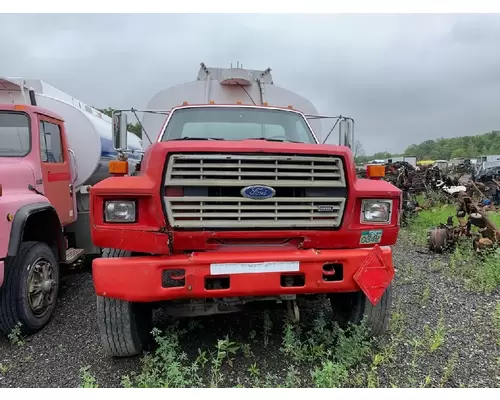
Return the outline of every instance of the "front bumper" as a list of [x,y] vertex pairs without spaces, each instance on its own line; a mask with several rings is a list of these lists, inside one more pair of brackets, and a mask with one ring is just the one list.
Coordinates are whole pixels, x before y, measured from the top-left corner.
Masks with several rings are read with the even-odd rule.
[[[169,256],[151,256],[120,258],[101,258],[93,260],[93,278],[96,295],[134,302],[151,302],[199,298],[243,297],[248,296],[276,296],[290,294],[311,294],[341,292],[350,292],[362,290],[373,304],[377,303],[394,276],[391,248],[387,246],[369,248],[338,250],[300,250],[280,253],[269,251],[252,253],[206,252]],[[299,262],[298,270],[291,272],[274,271],[270,272],[241,272],[216,275],[211,274],[211,265],[229,263],[237,264],[246,263],[262,263],[265,262],[278,262],[281,266],[285,262]],[[342,265],[342,279],[334,281],[325,280],[324,264]],[[303,284],[299,286],[282,286],[282,275],[303,275]],[[222,289],[206,289],[206,279],[226,277],[227,287]],[[161,283],[165,271],[169,271],[177,286],[166,287]]]

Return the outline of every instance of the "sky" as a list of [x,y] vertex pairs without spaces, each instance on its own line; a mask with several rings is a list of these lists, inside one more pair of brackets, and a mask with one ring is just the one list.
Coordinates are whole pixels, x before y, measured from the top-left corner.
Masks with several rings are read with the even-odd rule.
[[251,70],[271,67],[275,84],[298,93],[311,100],[320,113],[349,115],[357,122],[355,134],[367,154],[383,151],[401,153],[408,145],[430,139],[478,134],[500,129],[500,14],[405,14],[383,15],[379,14],[263,15],[225,14],[142,14],[132,15],[80,14],[1,14],[0,19],[0,75],[41,79],[87,103],[100,108],[111,107],[116,108],[145,107],[149,99],[159,90],[195,79],[202,61],[209,67],[228,67],[238,61]]

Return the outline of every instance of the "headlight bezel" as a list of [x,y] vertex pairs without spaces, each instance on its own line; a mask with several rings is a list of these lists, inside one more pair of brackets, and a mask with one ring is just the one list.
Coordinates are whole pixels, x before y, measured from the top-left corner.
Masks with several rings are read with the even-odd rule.
[[[137,216],[138,212],[137,207],[137,200],[133,199],[107,199],[109,200],[104,200],[103,205],[103,222],[110,224],[130,224],[137,223]],[[131,207],[131,212],[133,215],[133,219],[108,218],[113,211],[108,211],[108,206],[113,204],[127,204]]]
[[[394,201],[391,199],[378,199],[362,199],[361,206],[360,223],[366,225],[390,225],[392,222],[393,209]],[[365,214],[367,210],[367,203],[372,205],[377,204],[388,204],[387,220],[379,221],[381,220],[370,220],[366,219],[366,215]]]

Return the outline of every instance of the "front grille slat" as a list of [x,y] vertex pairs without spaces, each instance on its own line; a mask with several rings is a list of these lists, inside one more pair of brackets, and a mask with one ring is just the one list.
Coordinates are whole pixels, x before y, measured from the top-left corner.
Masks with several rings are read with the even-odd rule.
[[[220,205],[207,204],[207,202],[201,202],[190,204],[193,202],[189,199],[183,198],[182,202],[187,204],[172,204],[175,200],[168,198],[171,204],[170,208],[174,211],[187,210],[198,210],[203,209],[204,211],[215,210],[220,210],[222,206]],[[260,203],[255,205],[228,205],[226,204],[223,206],[225,210],[276,210],[276,205],[272,204],[262,204]],[[279,204],[279,211],[286,210],[311,210],[311,205],[285,205]],[[332,209],[336,211],[340,210],[342,208],[339,206],[332,206]]]
[[276,180],[282,177],[293,178],[291,177],[302,178],[309,178],[313,180],[320,178],[334,178],[339,179],[341,175],[340,173],[328,173],[306,172],[292,172],[270,171],[210,171],[205,168],[203,171],[172,171],[172,179],[177,179],[177,176],[202,176],[205,181],[207,176],[219,176],[223,177],[232,176],[238,177],[239,176],[254,176],[275,177]]
[[258,183],[282,187],[292,186],[309,187],[317,186],[317,181],[321,181],[322,186],[329,187],[346,187],[343,165],[339,157],[313,156],[259,155],[174,154],[170,157],[166,175],[165,185],[200,186],[233,186],[236,179],[241,185],[246,186]]
[[[241,167],[241,163],[233,162],[226,163],[212,163],[204,164],[203,167],[204,171],[212,169],[233,169],[237,170],[241,168],[248,169],[283,169],[310,170],[312,167],[309,165],[303,165],[271,164],[246,164]],[[175,168],[181,170],[196,169],[200,169],[200,163],[183,163],[175,165]],[[329,171],[334,170],[339,170],[339,168],[335,166],[327,165],[314,165],[314,170],[325,170]]]
[[[247,154],[174,154],[169,157],[165,180],[166,187],[176,186],[191,187],[191,191],[196,188],[205,192],[203,196],[198,195],[178,197],[166,196],[165,203],[169,224],[175,228],[239,229],[260,228],[335,228],[339,226],[344,212],[346,198],[333,196],[315,197],[294,194],[296,190],[314,190],[318,189],[338,190],[346,187],[344,168],[340,158],[333,156],[308,156],[273,154]],[[266,185],[276,188],[277,193],[273,198],[260,200],[250,199],[236,195],[243,187],[257,184]],[[222,195],[217,187],[226,188],[226,195]],[[212,186],[212,191],[205,191]]]

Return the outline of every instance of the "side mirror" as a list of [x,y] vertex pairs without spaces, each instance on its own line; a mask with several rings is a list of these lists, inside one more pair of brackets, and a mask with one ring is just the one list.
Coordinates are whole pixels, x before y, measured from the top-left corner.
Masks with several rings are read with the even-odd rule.
[[353,121],[352,119],[342,119],[339,123],[339,145],[349,147],[352,151],[354,144]]
[[112,117],[112,134],[113,140],[114,150],[119,151],[127,151],[127,115],[121,111],[116,111],[118,112],[113,112]]

